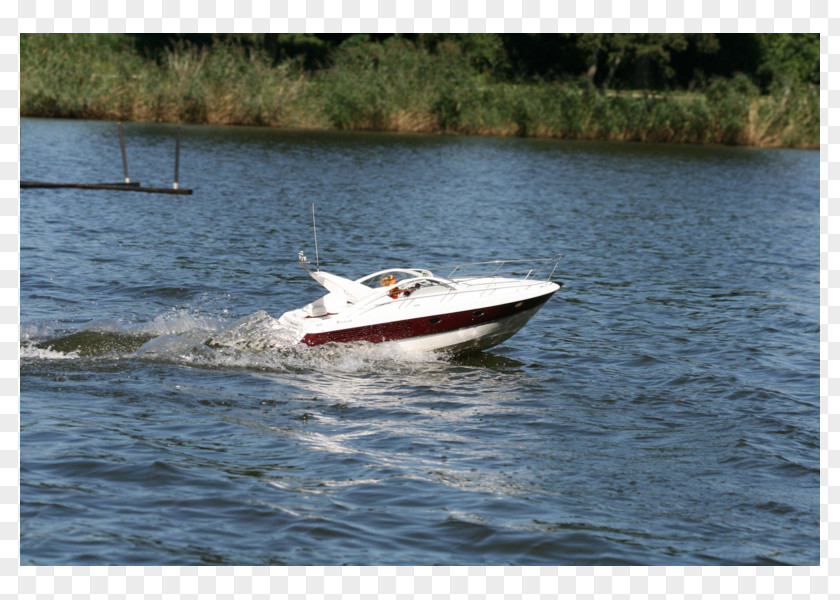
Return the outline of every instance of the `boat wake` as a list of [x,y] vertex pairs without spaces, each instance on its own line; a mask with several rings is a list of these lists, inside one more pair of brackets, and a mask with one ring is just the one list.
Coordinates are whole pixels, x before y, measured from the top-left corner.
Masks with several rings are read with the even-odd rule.
[[276,319],[262,310],[230,322],[219,318],[196,315],[187,311],[176,311],[158,317],[147,323],[126,324],[111,320],[97,320],[72,331],[44,322],[25,324],[21,329],[20,359],[22,365],[61,360],[139,360],[213,368],[255,369],[281,372],[322,371],[352,373],[369,372],[390,366],[446,361],[446,353],[410,352],[366,342],[332,343],[312,348],[292,342],[275,327]]

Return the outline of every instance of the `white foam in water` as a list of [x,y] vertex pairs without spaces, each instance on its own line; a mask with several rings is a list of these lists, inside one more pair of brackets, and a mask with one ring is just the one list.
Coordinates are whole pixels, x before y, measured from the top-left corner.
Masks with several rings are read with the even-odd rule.
[[121,333],[125,331],[125,327],[115,320],[113,319],[108,318],[104,319],[99,319],[88,323],[81,327],[79,331],[97,332],[116,333]]
[[378,372],[398,372],[407,367],[414,369],[426,365],[433,365],[445,362],[445,355],[432,352],[410,352],[388,344],[377,344],[361,342],[357,343],[328,344],[311,348],[302,346],[297,347],[297,351],[287,359],[289,363],[301,368],[305,368],[325,372],[336,372],[348,374]]
[[223,323],[217,318],[204,315],[198,315],[188,310],[178,309],[155,317],[153,321],[137,325],[130,328],[131,332],[150,335],[183,334],[209,334],[217,330]]
[[78,359],[80,356],[76,351],[65,353],[49,349],[39,348],[32,345],[26,344],[20,346],[20,358],[23,360],[59,360]]
[[79,331],[101,332],[134,335],[155,335],[208,334],[218,329],[222,323],[219,319],[204,315],[197,315],[189,310],[179,309],[156,316],[152,321],[135,324],[124,324],[112,318],[97,319],[82,326]]
[[212,361],[217,357],[217,353],[206,345],[196,342],[188,338],[172,334],[164,334],[153,339],[143,345],[135,354],[148,358],[154,358],[167,361],[171,360],[175,362],[199,362]]
[[258,311],[239,319],[212,334],[210,341],[213,345],[245,350],[263,350],[289,348],[289,341],[277,335],[274,325],[277,320],[264,311]]
[[55,335],[55,324],[40,321],[21,324],[20,331],[20,340],[22,344],[44,339],[48,339]]
[[408,366],[413,369],[423,365],[439,364],[446,359],[442,354],[430,352],[410,352],[384,344],[374,344],[366,342],[328,344],[312,347],[290,342],[282,338],[274,327],[276,320],[262,310],[235,321],[213,335],[206,341],[215,352],[212,365],[242,368],[254,368],[284,372],[317,372],[350,374],[380,372],[398,372]]
[[[120,358],[135,358],[215,368],[248,368],[285,372],[316,372],[349,374],[381,372],[396,373],[407,367],[413,370],[424,365],[440,364],[446,358],[433,352],[409,352],[386,344],[358,343],[328,344],[316,347],[310,347],[290,342],[275,328],[276,319],[262,310],[227,323],[220,318],[180,309],[159,315],[149,322],[126,325],[114,319],[101,319],[88,323],[76,331],[134,336],[148,336],[152,338],[134,352],[116,356]],[[34,343],[56,337],[56,325],[33,324],[22,330],[22,340],[28,342],[21,347],[21,357],[36,360],[80,358],[79,352],[61,352],[36,348]],[[108,353],[109,358],[115,358],[114,353]]]

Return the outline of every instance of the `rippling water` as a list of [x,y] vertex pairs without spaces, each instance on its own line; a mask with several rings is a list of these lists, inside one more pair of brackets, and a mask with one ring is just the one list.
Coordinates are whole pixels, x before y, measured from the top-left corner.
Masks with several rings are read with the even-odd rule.
[[[245,128],[183,127],[180,186],[195,188],[192,197],[77,190],[23,190],[21,200],[21,563],[37,564],[816,564],[819,560],[819,390],[818,152],[510,139],[287,132]],[[279,350],[266,340],[270,320],[321,295],[317,286],[295,262],[298,249],[313,255],[310,207],[317,203],[321,267],[353,278],[392,265],[417,266],[565,253],[557,278],[567,283],[519,334],[488,352],[463,358],[394,352],[372,345]],[[22,119],[21,178],[84,182],[121,181],[122,171],[115,123]],[[132,124],[126,126],[130,175],[148,185],[170,185],[174,158],[174,127]]]

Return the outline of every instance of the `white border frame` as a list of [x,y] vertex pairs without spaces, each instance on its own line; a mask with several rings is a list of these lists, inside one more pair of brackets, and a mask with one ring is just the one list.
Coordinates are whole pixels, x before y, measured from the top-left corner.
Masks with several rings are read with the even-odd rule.
[[[0,595],[25,599],[41,596],[104,595],[122,598],[137,595],[278,595],[303,598],[416,597],[420,598],[533,597],[580,595],[591,598],[611,596],[672,596],[754,598],[823,598],[840,593],[840,567],[840,544],[836,538],[840,421],[830,397],[840,392],[840,361],[829,357],[830,343],[840,343],[840,320],[831,309],[840,305],[840,290],[829,289],[829,275],[840,269],[840,209],[829,208],[830,199],[840,199],[840,150],[831,142],[840,140],[840,112],[840,74],[830,71],[840,69],[840,2],[790,0],[706,0],[702,2],[613,0],[564,2],[491,0],[482,4],[476,0],[277,0],[222,2],[195,0],[178,6],[162,0],[139,0],[126,6],[116,2],[82,3],[21,0],[0,6],[0,374]],[[159,32],[163,31],[287,32],[291,31],[510,32],[612,31],[735,32],[817,32],[821,33],[820,224],[820,407],[821,525],[820,564],[812,567],[304,567],[19,567],[19,558],[19,158],[19,32]]]

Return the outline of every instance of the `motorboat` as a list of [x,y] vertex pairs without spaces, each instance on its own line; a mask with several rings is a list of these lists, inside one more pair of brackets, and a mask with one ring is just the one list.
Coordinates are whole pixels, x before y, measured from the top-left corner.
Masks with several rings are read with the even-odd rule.
[[563,284],[551,280],[562,255],[544,259],[497,260],[430,269],[397,267],[380,270],[354,280],[313,268],[301,251],[297,260],[328,293],[304,307],[284,313],[274,324],[277,335],[288,342],[314,346],[328,343],[363,342],[393,344],[405,351],[432,351],[443,350],[455,352],[487,349],[505,341],[522,328]]

